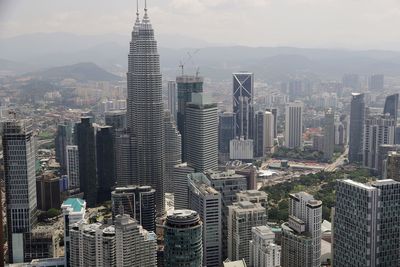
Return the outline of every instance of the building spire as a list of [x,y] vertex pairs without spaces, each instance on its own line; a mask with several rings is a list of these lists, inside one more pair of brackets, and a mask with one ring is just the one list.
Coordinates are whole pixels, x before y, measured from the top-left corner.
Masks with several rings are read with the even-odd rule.
[[148,11],[147,6],[147,0],[145,0],[145,8],[144,9],[145,13],[143,18],[143,22],[147,22],[148,24],[149,20],[149,17],[147,11]]

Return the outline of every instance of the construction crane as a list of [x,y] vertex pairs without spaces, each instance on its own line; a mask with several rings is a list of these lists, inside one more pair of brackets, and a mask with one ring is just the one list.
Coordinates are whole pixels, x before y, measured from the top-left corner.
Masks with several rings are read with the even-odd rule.
[[[193,56],[197,54],[200,50],[201,49],[197,49],[192,52],[188,51],[185,59],[180,61],[180,63],[179,67],[181,70],[181,74],[183,77],[184,73],[184,68],[188,61],[191,61],[192,65],[195,65],[193,60]],[[198,74],[199,70],[199,68],[197,68],[196,75]]]

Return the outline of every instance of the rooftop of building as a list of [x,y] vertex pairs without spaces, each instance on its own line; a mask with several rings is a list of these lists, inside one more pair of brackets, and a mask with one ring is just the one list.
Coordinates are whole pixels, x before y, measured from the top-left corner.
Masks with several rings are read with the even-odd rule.
[[263,191],[253,190],[245,190],[247,191],[242,191],[236,194],[239,196],[257,197],[267,197],[267,193]]
[[288,222],[286,222],[281,225],[282,231],[283,232],[289,233],[294,236],[301,239],[308,239],[312,238],[310,234],[306,232],[304,232],[300,234],[298,233],[293,229],[289,226]]
[[81,199],[77,198],[69,198],[63,202],[62,206],[70,206],[73,210],[73,212],[81,212],[84,208],[85,210],[85,201]]
[[362,189],[369,190],[375,190],[376,188],[371,186],[367,184],[359,183],[361,182],[356,182],[352,180],[348,179],[343,179],[345,180],[341,180],[340,182],[353,186],[358,187]]
[[270,227],[264,225],[262,226],[253,227],[252,230],[260,235],[264,236],[267,235],[275,235],[275,234]]
[[223,263],[223,267],[247,267],[245,260],[241,260],[237,261],[226,261]]
[[206,172],[205,171],[206,176],[210,179],[216,180],[219,179],[234,179],[241,178],[246,179],[246,177],[244,175],[238,174],[234,170],[220,171],[211,170]]

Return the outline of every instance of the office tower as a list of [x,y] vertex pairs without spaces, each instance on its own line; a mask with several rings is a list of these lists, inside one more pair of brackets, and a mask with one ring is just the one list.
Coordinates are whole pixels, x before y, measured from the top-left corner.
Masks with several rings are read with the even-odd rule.
[[167,218],[164,224],[164,242],[165,246],[164,251],[165,267],[173,267],[177,266],[196,267],[203,266],[203,258],[202,235],[203,232],[202,227],[202,223],[197,212],[190,210],[176,210],[166,216]]
[[84,219],[85,215],[86,203],[84,200],[76,198],[70,198],[65,200],[61,206],[61,208],[64,220],[64,247],[65,267],[71,267],[70,256],[71,258],[70,244],[71,240],[70,235],[70,226]]
[[168,81],[168,103],[167,108],[170,112],[171,115],[175,122],[177,122],[177,103],[178,97],[177,90],[177,86],[175,81]]
[[274,122],[273,130],[274,134],[273,138],[277,138],[277,132],[278,116],[278,109],[276,108],[267,108],[266,111],[268,111],[272,113],[273,114]]
[[262,207],[260,203],[252,203],[248,201],[241,201],[228,206],[228,258],[232,260],[236,260],[243,259],[247,262],[251,261],[250,260],[249,249],[249,243],[252,238],[252,228],[257,226],[266,225],[267,219],[266,209]]
[[356,90],[358,90],[360,87],[359,75],[355,74],[345,74],[344,76],[343,74],[342,80],[343,88],[348,88]]
[[394,143],[395,126],[396,126],[394,119],[387,115],[373,115],[375,116],[370,116],[366,119],[364,124],[363,143],[363,163],[364,167],[368,168],[377,172],[379,163],[378,161],[379,157],[379,146],[385,144],[389,145],[393,145]]
[[112,127],[114,131],[117,129],[125,129],[127,126],[127,114],[125,110],[117,110],[115,111],[111,111],[105,114],[105,124]]
[[154,32],[147,11],[147,6],[141,23],[137,17],[132,34],[132,40],[130,44],[127,79],[128,105],[127,116],[128,128],[133,139],[132,153],[133,177],[133,184],[140,185],[148,185],[155,189],[157,197],[156,202],[158,213],[162,213],[164,209],[164,157],[164,136],[163,113],[162,88],[162,77],[160,71],[160,66],[159,55],[157,51],[157,42],[154,37]]
[[333,262],[334,266],[398,266],[400,257],[400,230],[398,226],[398,219],[400,216],[400,207],[398,204],[400,200],[400,183],[392,180],[379,180],[369,185],[355,182],[351,180],[342,180],[337,182],[336,193],[336,203],[334,217],[333,240]]
[[61,204],[60,176],[59,178],[52,173],[46,173],[36,178],[37,208],[42,211],[47,211],[52,208],[59,209]]
[[252,162],[254,157],[254,141],[251,139],[245,139],[241,138],[239,139],[234,139],[230,141],[230,146],[229,151],[230,149],[229,158],[231,160],[238,160],[246,162]]
[[390,114],[390,117],[394,118],[394,119],[397,125],[398,112],[399,100],[399,94],[395,94],[387,97],[385,101],[384,112],[382,113],[386,114]]
[[31,232],[36,222],[37,209],[36,192],[35,165],[35,144],[32,127],[32,121],[26,120],[11,120],[3,123],[2,126],[3,130],[2,139],[4,162],[4,169],[7,219],[9,263],[16,263],[24,262],[24,241],[25,235]]
[[24,262],[30,262],[34,259],[41,259],[57,257],[59,248],[59,238],[56,234],[56,230],[54,227],[46,225],[48,226],[35,226],[30,233],[27,233],[24,237],[24,247],[19,248],[24,251]]
[[137,221],[131,218],[127,215],[117,215],[115,221],[116,252],[116,266],[127,267],[157,266],[157,239],[155,234],[144,229],[139,225]]
[[335,114],[333,110],[332,109],[328,109],[325,113],[324,126],[324,137],[323,152],[323,156],[325,160],[331,160],[333,156],[335,148]]
[[318,151],[319,151],[323,152],[324,148],[325,136],[321,134],[315,134],[313,137],[313,150]]
[[359,162],[362,160],[363,133],[365,116],[365,107],[364,94],[354,93],[352,95],[350,117],[349,142],[349,153],[348,158],[350,163]]
[[192,96],[192,102],[187,103],[185,111],[185,136],[185,156],[189,167],[194,168],[196,172],[200,172],[219,167],[218,166],[218,119],[217,104],[211,102],[202,93],[194,93]]
[[298,79],[292,79],[294,80],[290,80],[288,84],[288,91],[289,99],[290,101],[294,101],[298,98],[303,96],[304,94],[305,89],[304,86],[303,81]]
[[117,130],[115,133],[115,166],[116,180],[117,186],[121,187],[131,185],[137,183],[134,179],[134,174],[136,169],[136,165],[134,163],[134,139],[127,131],[123,130]]
[[293,194],[289,194],[289,219],[287,223],[282,224],[282,261],[281,263],[283,267],[296,266],[304,266],[317,267],[321,266],[321,234],[322,212],[322,202],[313,198],[314,197],[304,192]]
[[169,111],[166,111],[164,115],[164,121],[165,143],[165,151],[166,155],[165,162],[165,171],[164,186],[165,192],[172,193],[174,192],[173,185],[173,181],[174,177],[173,174],[174,166],[178,164],[182,163],[181,142],[181,135],[178,130],[174,119]]
[[92,117],[81,117],[81,123],[76,124],[77,136],[76,134],[79,153],[79,170],[80,190],[84,193],[84,197],[87,203],[88,207],[93,207],[97,204],[98,184],[98,180],[96,167],[97,163],[96,158],[96,143],[95,132],[94,128],[91,123]]
[[66,147],[67,153],[67,165],[68,185],[69,189],[71,190],[80,188],[79,173],[79,153],[78,146],[74,145],[72,146],[68,146]]
[[59,163],[63,171],[66,171],[67,167],[67,154],[66,147],[73,144],[73,135],[72,131],[73,127],[72,128],[72,123],[67,123],[66,121],[66,123],[58,125],[55,140],[56,161]]
[[189,207],[188,196],[188,175],[195,172],[195,170],[187,165],[187,163],[184,163],[174,166],[173,174],[174,178],[173,182],[174,196],[174,208],[177,209],[186,209]]
[[391,179],[396,181],[400,181],[400,153],[397,151],[391,151],[393,152],[389,152],[387,157],[385,169],[385,173],[384,178],[387,179]]
[[248,189],[248,185],[246,176],[241,174],[236,174],[234,170],[229,170],[224,172],[216,171],[210,171],[205,173],[207,179],[209,184],[216,190],[221,194],[222,199],[222,259],[226,259],[228,257],[227,253],[228,227],[228,206],[237,201],[237,197],[236,193],[243,191]]
[[252,239],[250,242],[250,258],[249,265],[255,267],[277,267],[281,266],[281,247],[274,243],[275,235],[272,231],[268,226],[259,226],[252,228]]
[[143,226],[144,229],[155,232],[156,228],[155,222],[156,216],[156,194],[155,190],[148,186],[130,186],[126,187],[118,187],[111,193],[112,207],[112,212],[113,218],[120,214],[127,214],[132,218],[137,220],[139,224]]
[[[387,165],[388,157],[390,152],[400,152],[400,146],[398,145],[389,145],[383,144],[385,145],[380,145],[378,151],[377,174],[378,174],[380,178],[385,178],[386,169]],[[395,180],[397,180],[393,178],[389,178]]]
[[263,157],[272,152],[272,149],[274,145],[274,127],[275,123],[274,120],[274,116],[271,112],[267,111],[260,111],[255,114],[255,126],[254,137],[255,157]]
[[384,75],[382,74],[373,74],[375,75],[371,75],[368,80],[368,89],[371,91],[375,91],[373,90],[379,91],[384,89]]
[[236,193],[237,199],[238,202],[245,201],[247,201],[255,204],[257,203],[261,204],[261,205],[266,211],[266,213],[268,209],[267,204],[268,206],[268,196],[265,192],[256,190],[246,190],[244,191],[243,191]]
[[115,173],[114,166],[115,168],[114,155],[115,148],[114,143],[113,130],[111,126],[97,127],[96,142],[96,154],[97,164],[98,186],[98,194],[97,201],[100,203],[111,199],[111,193],[112,187],[114,187],[116,182],[114,177]]
[[186,126],[185,127],[186,119],[185,115],[186,113],[186,104],[192,102],[192,93],[203,93],[203,84],[204,80],[203,77],[183,75],[176,78],[177,89],[178,93],[178,102],[177,119],[177,123],[178,129],[181,134],[182,138],[182,160],[186,162],[186,152],[185,150],[186,138],[185,134]]
[[225,162],[229,160],[229,151],[230,141],[235,138],[235,118],[236,118],[232,112],[224,112],[219,114],[218,140],[219,161],[224,162]]
[[221,194],[208,184],[209,181],[203,173],[195,173],[189,175],[189,209],[196,211],[198,213],[203,224],[203,265],[209,267],[219,267],[222,261],[221,253],[222,251],[222,231],[221,227],[222,219],[222,211]]
[[285,121],[285,146],[291,149],[300,148],[300,150],[303,146],[303,103],[299,101],[295,101],[287,104],[286,108]]
[[239,73],[233,73],[233,112],[236,117],[236,137],[240,138],[241,136],[245,139],[253,139],[253,126],[254,106],[254,74],[246,72],[241,72]]

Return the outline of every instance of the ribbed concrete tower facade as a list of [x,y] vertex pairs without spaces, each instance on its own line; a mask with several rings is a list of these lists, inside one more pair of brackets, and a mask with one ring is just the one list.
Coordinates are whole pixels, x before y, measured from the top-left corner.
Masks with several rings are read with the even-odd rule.
[[128,98],[128,129],[133,139],[132,152],[133,158],[132,163],[134,172],[133,175],[133,182],[137,185],[147,185],[153,187],[156,191],[156,201],[158,214],[164,210],[164,187],[163,183],[164,169],[164,135],[163,112],[162,89],[162,79],[160,71],[160,66],[159,55],[157,49],[157,43],[154,37],[154,32],[148,15],[146,5],[144,17],[141,23],[138,17],[133,28],[129,57],[127,78]]

